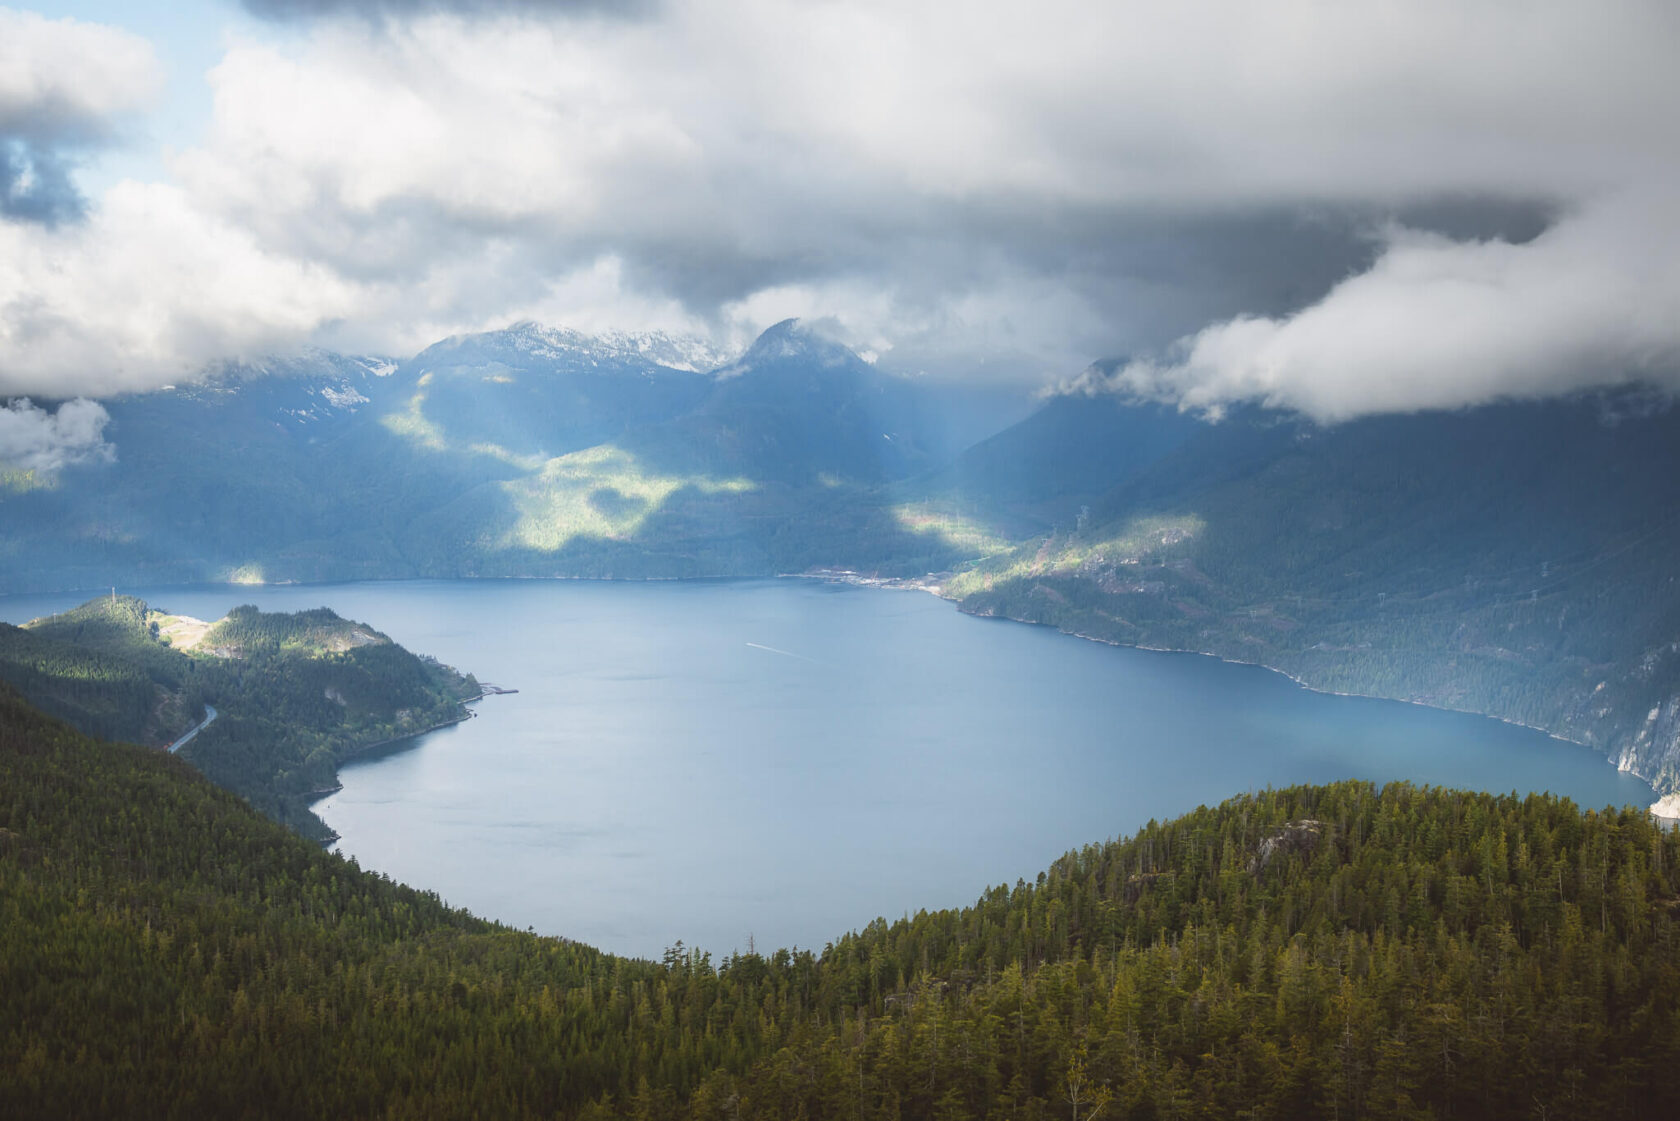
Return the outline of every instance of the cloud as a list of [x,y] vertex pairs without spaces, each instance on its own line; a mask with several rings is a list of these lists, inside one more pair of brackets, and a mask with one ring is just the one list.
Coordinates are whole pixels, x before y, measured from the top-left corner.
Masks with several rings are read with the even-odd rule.
[[8,392],[58,396],[143,389],[192,376],[215,357],[258,356],[294,345],[333,317],[374,308],[370,298],[327,268],[262,248],[245,229],[205,214],[177,188],[126,182],[111,190],[85,222],[50,230],[22,224],[0,224],[0,380]]
[[85,208],[69,174],[78,154],[112,141],[122,120],[156,92],[160,75],[151,47],[142,39],[108,27],[71,20],[48,20],[36,14],[0,8],[0,219],[54,224],[79,218]]
[[1310,307],[1283,317],[1246,316],[1213,325],[1179,341],[1164,359],[1132,361],[1107,378],[1105,387],[1213,412],[1232,401],[1255,400],[1333,422],[1368,413],[1471,406],[1504,399],[1550,396],[1601,385],[1636,382],[1680,389],[1680,223],[1672,191],[1617,194],[1593,200],[1522,245],[1500,240],[1459,241],[1398,226],[1387,231],[1382,252],[1370,268],[1343,281]]
[[17,219],[51,225],[81,217],[84,210],[83,201],[71,181],[67,161],[51,149],[38,146],[22,138],[0,139],[0,218]]
[[106,409],[96,402],[79,398],[61,404],[55,413],[49,413],[24,398],[10,401],[0,409],[0,463],[26,470],[53,472],[66,465],[113,457],[113,449],[103,440],[103,430],[109,419]]
[[[1189,0],[1169,6],[886,0],[668,0],[629,20],[578,18],[576,5],[249,1],[247,7],[297,23],[281,36],[234,37],[209,79],[215,112],[207,135],[173,161],[171,183],[120,186],[76,230],[11,227],[0,251],[0,387],[60,394],[179,380],[196,362],[304,342],[391,351],[525,317],[623,327],[702,328],[729,342],[793,314],[827,320],[893,368],[1027,380],[1062,373],[1104,353],[1159,353],[1162,372],[1182,365],[1173,342],[1230,324],[1223,346],[1280,346],[1237,324],[1269,324],[1293,338],[1356,294],[1399,301],[1414,290],[1389,274],[1419,254],[1457,261],[1540,260],[1562,241],[1595,263],[1583,303],[1656,318],[1658,293],[1629,282],[1645,265],[1610,213],[1650,223],[1661,242],[1677,208],[1632,200],[1680,178],[1680,90],[1667,48],[1680,34],[1680,10],[1662,0],[1542,0],[1516,13],[1502,0],[1422,0],[1403,6]],[[1181,383],[1207,394],[1271,391],[1264,379],[1161,374],[1156,391]],[[1624,376],[1606,330],[1582,330],[1578,366]],[[1513,372],[1526,358],[1512,349],[1477,351],[1479,366]],[[1359,407],[1350,391],[1304,400],[1329,412]],[[157,243],[154,212],[188,245]]]
[[583,12],[622,16],[649,10],[655,6],[657,0],[243,0],[243,6],[255,16],[278,21],[308,20],[328,17],[349,16],[367,19],[405,17],[442,12],[472,15],[492,15],[506,13],[566,13]]

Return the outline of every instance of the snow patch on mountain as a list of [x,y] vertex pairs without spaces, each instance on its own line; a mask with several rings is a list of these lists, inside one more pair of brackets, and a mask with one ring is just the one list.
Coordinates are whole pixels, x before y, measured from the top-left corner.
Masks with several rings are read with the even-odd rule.
[[326,399],[333,407],[341,409],[353,409],[359,405],[368,403],[370,399],[349,385],[345,385],[339,388],[328,385],[320,387],[320,395]]
[[713,370],[727,361],[729,355],[704,338],[690,335],[674,335],[663,331],[643,332],[610,331],[592,335],[570,329],[549,327],[525,321],[502,332],[511,348],[536,358],[555,360],[638,360],[681,371],[702,372]]

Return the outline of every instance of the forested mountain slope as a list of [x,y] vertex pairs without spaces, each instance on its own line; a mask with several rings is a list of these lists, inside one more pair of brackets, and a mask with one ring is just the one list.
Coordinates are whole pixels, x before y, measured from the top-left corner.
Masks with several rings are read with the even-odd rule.
[[213,624],[156,611],[136,598],[115,595],[18,627],[0,624],[0,676],[35,704],[89,733],[158,746],[171,743],[214,710],[215,718],[178,750],[209,777],[248,799],[259,810],[319,841],[334,835],[308,808],[310,798],[335,787],[337,765],[343,758],[376,743],[413,734],[467,716],[463,703],[480,695],[475,681],[429,659],[412,654],[371,628],[341,619],[329,610],[266,614],[246,605]]
[[1581,812],[1565,801],[1350,783],[1255,794],[1062,857],[1033,883],[991,889],[973,907],[869,924],[822,949],[711,957],[674,946],[660,964],[620,959],[573,943],[498,929],[369,873],[280,829],[166,754],[89,740],[0,689],[0,1114],[55,1117],[392,1116],[763,1118],[1089,1117],[1311,1117],[1653,1117],[1680,1110],[1680,837],[1636,811]]
[[1316,687],[1395,697],[1515,719],[1594,746],[1667,793],[1680,794],[1680,592],[1671,559],[1680,548],[1680,415],[1667,397],[1633,391],[1317,425],[1296,415],[1237,405],[1216,422],[1108,393],[1104,364],[1027,419],[956,454],[951,419],[964,397],[887,375],[818,331],[788,321],[725,366],[690,339],[586,336],[527,325],[444,341],[401,363],[318,354],[308,361],[223,369],[206,384],[109,401],[112,454],[41,476],[0,473],[0,586],[10,590],[209,581],[445,577],[666,578],[757,575],[841,568],[914,578],[951,569],[941,586],[968,610],[1043,622],[1113,641],[1194,650],[1276,666]]
[[188,686],[196,668],[192,661],[163,644],[151,630],[151,611],[140,600],[127,597],[92,601],[70,611],[21,626],[0,623],[0,680],[8,682],[41,709],[68,721],[89,735],[155,745],[167,744],[201,717],[203,701]]
[[377,405],[404,405],[404,413],[384,421],[395,428],[408,419],[463,447],[506,457],[552,457],[613,441],[633,426],[660,423],[698,408],[713,385],[706,373],[725,361],[725,356],[697,342],[660,335],[598,337],[526,323],[503,330],[455,337],[434,344],[399,365]]
[[1058,524],[1072,528],[1081,510],[1126,479],[1146,469],[1205,431],[1206,422],[1166,405],[1129,403],[1113,395],[1059,394],[1046,399],[1030,416],[964,450],[950,465],[912,481],[904,489],[918,499],[993,521],[1021,536],[1043,533]]
[[527,325],[442,341],[405,362],[318,354],[294,361],[222,367],[201,384],[108,399],[107,454],[46,474],[0,470],[0,588],[19,591],[251,579],[296,581],[427,576],[758,576],[830,563],[888,567],[907,573],[946,567],[967,557],[966,549],[909,520],[877,486],[943,462],[1013,411],[1001,398],[884,375],[847,349],[792,321],[777,325],[729,365],[697,342],[663,336],[590,336]]
[[[1622,395],[1361,420],[1326,428],[1293,416],[1247,410],[1199,427],[1170,450],[1119,473],[1079,520],[1064,514],[1054,535],[1039,535],[946,584],[967,611],[1040,621],[1111,641],[1209,652],[1281,668],[1318,688],[1382,695],[1489,713],[1590,743],[1669,793],[1680,789],[1680,589],[1672,559],[1680,552],[1680,414],[1661,399]],[[1096,399],[1089,407],[1112,412],[1114,403]]]

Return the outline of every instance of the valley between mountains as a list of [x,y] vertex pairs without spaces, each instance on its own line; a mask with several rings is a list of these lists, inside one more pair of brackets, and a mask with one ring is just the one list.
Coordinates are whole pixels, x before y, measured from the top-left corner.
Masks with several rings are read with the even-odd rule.
[[1589,745],[1668,795],[1680,794],[1680,593],[1670,561],[1680,547],[1680,417],[1665,397],[1632,389],[1321,425],[1291,413],[1242,405],[1208,417],[1127,396],[1108,380],[1117,363],[1099,363],[1040,401],[890,375],[819,332],[788,320],[733,358],[669,336],[592,336],[529,325],[442,341],[405,361],[331,355],[221,368],[201,384],[109,399],[105,452],[51,473],[9,471],[0,492],[7,527],[0,577],[14,591],[205,582],[487,577],[656,579],[765,575],[832,569],[932,581],[964,611],[1022,619],[1121,644],[1201,652],[1275,667],[1318,689],[1374,695],[1494,715]]
[[[1673,801],[1680,788],[1680,598],[1669,563],[1680,543],[1680,418],[1665,398],[1630,390],[1325,425],[1253,406],[1202,417],[1112,391],[1104,363],[1036,404],[894,377],[793,321],[728,362],[667,339],[593,339],[531,326],[444,341],[406,362],[332,355],[220,370],[201,384],[108,400],[104,450],[53,472],[7,471],[0,576],[12,590],[98,589],[76,609],[0,630],[0,1069],[0,1111],[69,1116],[460,1116],[707,1119],[812,1117],[1533,1116],[1537,1102],[1586,1118],[1671,1110],[1677,1044],[1677,834],[1640,808],[1585,810],[1555,794],[1497,796],[1388,780],[1263,789],[1067,853],[1034,878],[986,889],[971,906],[850,920],[820,949],[712,953],[675,942],[655,961],[493,924],[321,848],[334,834],[309,808],[358,752],[464,718],[478,681],[329,610],[232,610],[214,622],[163,612],[119,587],[485,577],[657,580],[802,574],[936,590],[966,613],[1032,622],[1116,644],[1204,653],[1278,668],[1312,687],[1489,714],[1587,744]],[[607,862],[591,874],[633,891],[626,866]],[[839,868],[802,868],[817,891]],[[157,750],[199,725],[177,754]]]

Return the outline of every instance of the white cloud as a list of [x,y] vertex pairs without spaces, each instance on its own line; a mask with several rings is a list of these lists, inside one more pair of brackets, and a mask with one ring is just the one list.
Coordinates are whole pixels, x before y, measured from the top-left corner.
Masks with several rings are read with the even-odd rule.
[[0,409],[0,463],[21,469],[50,472],[69,464],[96,458],[111,458],[112,448],[103,441],[103,429],[110,419],[102,405],[83,398],[62,403],[55,413],[49,413],[24,398],[10,401]]
[[1341,283],[1313,305],[1285,318],[1242,317],[1211,326],[1181,341],[1164,361],[1136,361],[1117,371],[1108,384],[1119,391],[1178,401],[1189,408],[1214,410],[1236,400],[1256,400],[1335,422],[1366,413],[1477,405],[1500,399],[1540,397],[1630,380],[1680,388],[1680,214],[1672,191],[1595,198],[1528,243],[1459,242],[1402,228],[1388,230],[1384,249],[1372,268]]
[[149,44],[141,38],[110,27],[68,19],[50,20],[35,13],[0,7],[0,134],[46,136],[70,133],[82,139],[103,137],[113,126],[112,119],[128,114],[157,93],[162,74]]
[[205,363],[219,357],[255,356],[292,345],[331,318],[357,311],[364,295],[324,266],[265,251],[246,230],[204,214],[177,188],[126,182],[111,190],[85,223],[49,229],[29,224],[0,224],[0,367],[7,390],[56,396],[146,388],[191,376]]
[[84,203],[72,180],[72,169],[79,154],[112,140],[122,122],[156,93],[160,73],[146,41],[106,27],[69,20],[48,20],[36,14],[0,8],[0,221],[25,221],[52,225],[77,219],[84,211]]
[[[1433,260],[1478,276],[1510,257],[1510,278],[1476,283],[1527,301],[1557,255],[1577,257],[1573,367],[1621,377],[1634,344],[1616,331],[1664,315],[1659,290],[1637,282],[1650,257],[1616,213],[1668,239],[1675,213],[1655,193],[1680,175],[1680,89],[1670,57],[1680,11],[1665,0],[1416,1],[1407,5],[1190,0],[1174,5],[853,0],[673,0],[621,21],[510,4],[475,19],[427,3],[417,18],[325,18],[281,39],[234,41],[211,76],[214,121],[202,144],[175,159],[173,184],[118,187],[75,230],[0,228],[0,387],[67,392],[176,380],[204,359],[311,341],[401,352],[441,334],[527,318],[603,327],[712,328],[722,343],[788,313],[823,319],[889,364],[940,370],[999,368],[1034,377],[1105,352],[1154,350],[1210,322],[1197,375],[1160,361],[1150,384],[1202,394],[1270,393],[1328,413],[1465,396],[1445,379],[1381,365],[1418,391],[1379,391],[1390,374],[1334,383],[1305,360],[1359,334],[1322,324],[1355,315],[1417,319],[1449,307],[1517,324],[1498,299],[1452,300],[1402,272]],[[1540,241],[1522,247],[1387,233],[1373,263],[1365,223],[1425,201],[1471,197],[1551,205],[1567,216]],[[1536,373],[1513,328],[1455,329],[1450,319],[1426,334],[1470,346],[1461,380],[1523,393],[1570,380]]]
[[805,325],[861,353],[867,351],[894,370],[908,374],[961,375],[978,382],[1049,381],[1090,358],[1080,346],[1092,310],[1067,285],[1051,279],[1004,275],[971,277],[931,299],[914,284],[891,278],[856,276],[763,288],[720,309],[721,330],[732,349],[744,349],[764,329],[787,318],[799,318]]

